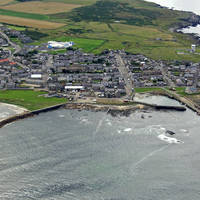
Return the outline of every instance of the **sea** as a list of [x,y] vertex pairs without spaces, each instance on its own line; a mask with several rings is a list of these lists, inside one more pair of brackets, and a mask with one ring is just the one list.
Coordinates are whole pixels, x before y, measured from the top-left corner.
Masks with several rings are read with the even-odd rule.
[[[174,9],[178,10],[189,11],[190,11],[198,15],[200,15],[200,1],[198,0],[145,0],[147,1],[156,3],[162,6],[163,6]],[[190,27],[182,29],[180,30],[184,33],[193,33],[200,37],[200,25],[199,25],[195,27]]]
[[[200,117],[195,113],[188,109],[184,112],[168,111],[137,111],[133,113],[128,117],[122,116],[113,117],[105,112],[97,112],[73,110],[60,109],[55,111],[45,113],[29,118],[17,121],[0,129],[0,199],[3,200],[200,200],[200,175],[199,171],[200,167]],[[180,105],[179,103],[165,97],[147,97],[140,98],[141,101],[148,101],[165,105]],[[165,134],[167,130],[173,131],[174,135]]]

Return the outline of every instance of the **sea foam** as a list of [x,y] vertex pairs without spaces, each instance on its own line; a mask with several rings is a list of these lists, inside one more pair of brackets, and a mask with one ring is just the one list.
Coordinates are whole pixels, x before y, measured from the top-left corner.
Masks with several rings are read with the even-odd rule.
[[170,144],[176,144],[183,143],[183,142],[175,138],[166,136],[165,134],[162,134],[158,135],[158,138],[161,140],[166,142]]

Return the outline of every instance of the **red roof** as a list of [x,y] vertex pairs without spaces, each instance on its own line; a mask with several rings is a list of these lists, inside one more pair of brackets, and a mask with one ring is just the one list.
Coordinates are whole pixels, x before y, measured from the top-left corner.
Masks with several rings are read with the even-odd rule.
[[15,62],[10,62],[10,65],[15,65],[17,63]]
[[10,60],[6,59],[2,59],[1,58],[0,63],[4,62],[8,62]]

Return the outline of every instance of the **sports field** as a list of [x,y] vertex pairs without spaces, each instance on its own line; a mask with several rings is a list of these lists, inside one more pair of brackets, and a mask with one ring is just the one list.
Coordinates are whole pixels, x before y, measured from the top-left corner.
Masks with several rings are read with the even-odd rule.
[[28,19],[19,17],[15,17],[3,15],[0,15],[0,22],[4,23],[17,25],[20,26],[24,26],[36,28],[43,29],[55,29],[63,26],[66,24],[58,23],[51,22],[39,20]]
[[29,13],[47,14],[52,14],[64,12],[68,12],[75,8],[82,6],[78,4],[69,4],[58,2],[44,2],[36,1],[32,1],[30,2],[26,2],[14,4],[7,5],[5,6],[1,6],[0,8],[2,9],[15,11]]

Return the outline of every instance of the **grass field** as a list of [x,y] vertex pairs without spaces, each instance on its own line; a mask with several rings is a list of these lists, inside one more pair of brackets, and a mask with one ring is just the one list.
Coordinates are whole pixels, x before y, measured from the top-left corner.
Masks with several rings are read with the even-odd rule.
[[31,111],[39,109],[44,108],[58,104],[65,103],[67,100],[63,98],[47,98],[40,95],[45,94],[45,92],[41,92],[29,90],[7,90],[5,91],[0,91],[0,102],[12,104],[21,106]]
[[1,6],[0,8],[3,9],[13,11],[23,12],[28,13],[36,13],[44,15],[47,14],[53,14],[63,12],[68,12],[75,8],[79,7],[82,5],[74,4],[70,4],[55,2],[47,2],[33,1],[29,1],[31,2],[26,2],[14,4],[12,4],[5,6]]
[[[75,43],[74,47],[83,49],[84,52],[91,52],[96,49],[97,49],[102,45],[103,45],[105,41],[103,40],[98,39],[82,38],[66,36],[57,36],[53,37],[49,37],[45,38],[40,41],[39,41],[32,43],[34,45],[38,45],[42,43],[45,43],[51,40],[54,40],[60,42],[73,41]],[[54,52],[58,52],[62,53],[63,51],[64,50],[58,51],[60,50]],[[53,52],[53,51],[51,52],[52,54]]]
[[55,29],[63,26],[66,24],[58,23],[51,22],[39,20],[28,19],[19,17],[15,17],[3,15],[0,15],[0,22],[8,24],[11,24],[21,26],[32,27],[42,29]]
[[39,14],[30,13],[22,12],[15,11],[9,10],[0,9],[0,15],[10,16],[15,17],[25,18],[28,19],[43,20],[47,20],[50,18],[47,15]]
[[104,42],[104,40],[94,39],[80,38],[70,37],[62,36],[55,39],[58,41],[64,41],[62,42],[69,41],[73,41],[75,43],[74,47],[80,48],[84,50],[86,52],[90,52],[95,49],[102,45]]
[[135,92],[138,93],[142,93],[156,91],[162,91],[162,88],[134,88]]
[[24,27],[20,26],[8,25],[8,28],[19,31],[25,31],[27,29]]

